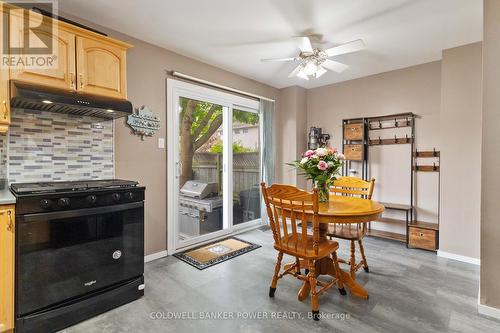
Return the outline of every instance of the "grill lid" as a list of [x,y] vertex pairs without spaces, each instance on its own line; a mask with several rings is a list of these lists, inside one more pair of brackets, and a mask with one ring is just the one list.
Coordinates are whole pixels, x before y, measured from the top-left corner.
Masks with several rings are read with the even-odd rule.
[[216,183],[197,180],[188,180],[182,187],[180,190],[181,194],[182,194],[188,197],[203,199],[207,197],[218,195],[218,184]]
[[127,100],[118,99],[69,91],[12,81],[11,84],[11,107],[52,112],[94,117],[108,119],[114,119],[123,117],[133,113],[132,103]]

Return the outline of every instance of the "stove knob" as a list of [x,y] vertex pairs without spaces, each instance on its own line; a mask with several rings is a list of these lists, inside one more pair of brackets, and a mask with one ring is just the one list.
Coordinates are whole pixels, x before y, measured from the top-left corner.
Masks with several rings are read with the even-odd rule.
[[60,198],[57,203],[59,207],[64,208],[69,207],[70,203],[70,199],[68,198]]
[[42,199],[40,202],[40,207],[43,209],[47,209],[51,207],[51,200],[47,199]]
[[121,195],[118,193],[114,193],[112,194],[112,198],[115,202],[119,202],[121,198]]
[[97,199],[98,198],[94,195],[89,195],[88,197],[87,195],[86,201],[87,199],[87,203],[92,205],[96,203]]
[[132,200],[134,198],[134,194],[131,192],[126,192],[124,195],[127,200]]

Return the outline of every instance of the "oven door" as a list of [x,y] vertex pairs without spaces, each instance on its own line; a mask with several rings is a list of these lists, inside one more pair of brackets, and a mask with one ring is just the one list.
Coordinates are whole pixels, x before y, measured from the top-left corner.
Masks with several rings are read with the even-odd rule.
[[144,270],[144,209],[143,202],[134,202],[120,205],[46,213],[30,214],[17,217],[16,248],[17,253],[16,270],[16,299],[18,317],[45,309],[76,298],[83,295],[142,275]]

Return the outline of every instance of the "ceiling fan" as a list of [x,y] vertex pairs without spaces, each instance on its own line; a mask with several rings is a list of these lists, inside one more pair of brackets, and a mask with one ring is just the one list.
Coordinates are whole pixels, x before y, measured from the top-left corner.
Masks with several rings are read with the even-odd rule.
[[297,76],[308,81],[310,77],[314,78],[318,78],[325,74],[328,70],[340,73],[347,69],[348,65],[329,59],[331,57],[363,50],[365,46],[364,42],[360,39],[356,40],[340,45],[324,50],[317,48],[313,48],[311,42],[310,37],[306,36],[299,37],[293,37],[298,44],[300,51],[299,55],[296,57],[283,58],[261,59],[261,61],[268,62],[299,62],[298,66],[289,74],[289,77]]

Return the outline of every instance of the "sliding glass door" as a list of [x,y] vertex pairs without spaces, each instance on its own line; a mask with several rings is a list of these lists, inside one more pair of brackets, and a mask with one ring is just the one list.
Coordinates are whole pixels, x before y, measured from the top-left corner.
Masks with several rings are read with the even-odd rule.
[[261,197],[260,193],[261,171],[261,153],[260,144],[261,130],[259,113],[255,110],[250,110],[232,109],[232,161],[233,225],[238,227],[261,218]]
[[168,228],[169,252],[174,252],[197,244],[228,235],[238,229],[249,227],[260,223],[261,201],[259,185],[260,181],[261,157],[260,141],[261,135],[261,119],[256,101],[187,83],[168,79],[168,165]]

